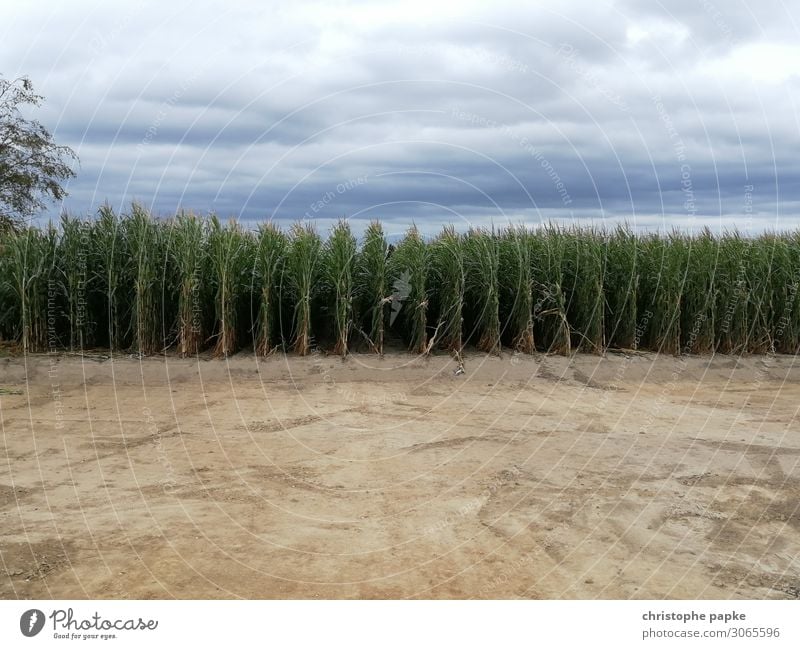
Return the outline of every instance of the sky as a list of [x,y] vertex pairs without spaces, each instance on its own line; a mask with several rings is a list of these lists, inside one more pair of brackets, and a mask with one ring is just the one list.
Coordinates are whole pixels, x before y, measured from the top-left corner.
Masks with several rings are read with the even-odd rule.
[[244,222],[314,220],[323,231],[340,218],[349,218],[355,229],[378,217],[391,235],[401,233],[413,222],[428,235],[450,222],[460,228],[557,222],[601,226],[624,222],[641,229],[738,229],[745,233],[800,226],[799,4],[777,0],[732,0],[497,2],[400,1],[186,2],[0,1],[0,73],[8,79],[26,75],[46,101],[25,116],[37,118],[81,159],[64,204],[54,205],[42,218],[56,217],[62,209],[90,216],[105,202],[124,212],[136,200],[164,217],[183,209],[235,218]]

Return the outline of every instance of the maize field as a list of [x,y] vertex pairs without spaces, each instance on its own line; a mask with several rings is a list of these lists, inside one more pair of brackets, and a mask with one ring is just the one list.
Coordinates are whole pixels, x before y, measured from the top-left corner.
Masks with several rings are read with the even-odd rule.
[[800,342],[800,232],[788,232],[746,237],[737,232],[640,234],[624,226],[608,229],[551,226],[472,229],[463,235],[450,226],[428,239],[414,226],[397,242],[390,245],[379,222],[369,224],[360,242],[343,219],[324,239],[312,225],[296,223],[287,232],[271,221],[251,231],[236,223],[182,213],[170,219],[155,218],[138,204],[124,215],[104,206],[94,220],[63,215],[59,224],[0,233],[0,339],[26,352],[101,349],[144,355],[174,353],[185,357],[206,352],[222,358],[244,349],[265,357],[279,349],[303,355],[320,350],[343,356],[354,350],[382,354],[387,345],[402,346],[419,355],[444,350],[460,354],[468,346],[487,353],[603,353],[609,349],[646,350],[671,354],[799,353]]

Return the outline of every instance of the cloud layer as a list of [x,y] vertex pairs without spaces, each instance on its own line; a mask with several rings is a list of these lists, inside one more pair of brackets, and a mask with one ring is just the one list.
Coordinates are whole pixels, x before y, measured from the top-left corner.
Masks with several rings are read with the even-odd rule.
[[323,227],[345,215],[357,225],[378,216],[397,234],[413,220],[431,233],[447,221],[461,226],[550,220],[600,224],[623,220],[641,227],[732,227],[747,231],[800,226],[797,102],[800,66],[796,9],[779,1],[714,3],[702,0],[657,3],[580,1],[535,8],[526,3],[353,2],[307,2],[242,8],[221,2],[138,3],[127,8],[100,2],[14,4],[0,29],[0,70],[7,78],[27,74],[47,100],[36,116],[79,154],[81,165],[64,208],[89,214],[105,201],[123,209],[136,199],[165,215],[181,207],[249,220],[313,218]]

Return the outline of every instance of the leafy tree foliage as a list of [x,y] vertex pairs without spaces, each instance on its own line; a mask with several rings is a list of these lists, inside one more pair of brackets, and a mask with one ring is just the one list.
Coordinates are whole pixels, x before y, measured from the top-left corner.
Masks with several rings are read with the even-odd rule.
[[44,98],[35,93],[32,82],[26,76],[11,81],[0,77],[0,231],[19,228],[38,211],[44,208],[47,200],[60,201],[68,194],[62,184],[75,176],[69,162],[77,161],[77,156],[69,147],[57,145],[46,128],[36,120],[25,119],[19,109],[25,105],[39,106]]

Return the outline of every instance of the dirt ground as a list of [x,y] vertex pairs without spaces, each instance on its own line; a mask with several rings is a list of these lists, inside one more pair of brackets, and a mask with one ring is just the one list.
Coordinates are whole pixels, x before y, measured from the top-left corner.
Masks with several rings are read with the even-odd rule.
[[677,358],[649,354],[563,357],[506,355],[468,355],[463,376],[448,355],[422,359],[407,355],[289,358],[277,356],[262,361],[243,353],[229,360],[44,355],[0,359],[0,598],[800,598],[800,359],[789,356]]

